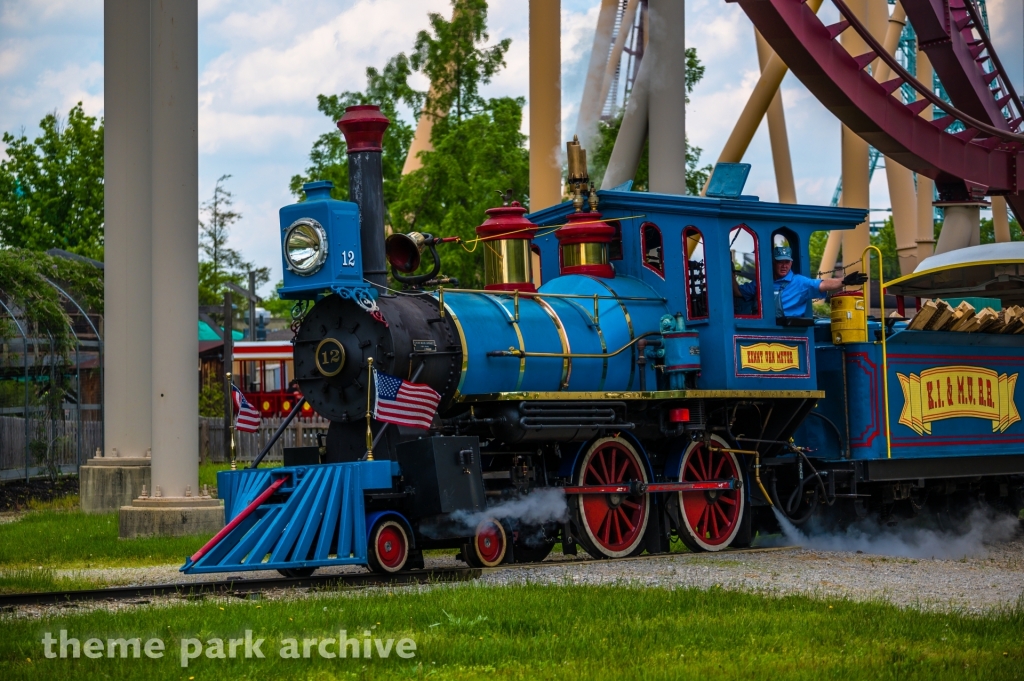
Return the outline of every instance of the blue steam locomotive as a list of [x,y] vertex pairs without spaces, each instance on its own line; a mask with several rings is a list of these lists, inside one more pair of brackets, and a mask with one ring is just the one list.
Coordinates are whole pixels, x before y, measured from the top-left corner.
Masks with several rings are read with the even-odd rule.
[[[569,143],[569,201],[531,214],[513,201],[492,209],[477,232],[484,263],[484,289],[467,289],[440,275],[439,238],[419,233],[385,236],[380,154],[387,121],[375,107],[351,107],[338,124],[348,139],[351,202],[332,200],[328,181],[305,185],[307,200],[280,210],[285,298],[297,300],[302,313],[294,341],[295,373],[306,400],[332,423],[320,447],[286,449],[284,467],[223,472],[219,479],[228,526],[182,568],[187,572],[275,568],[292,576],[336,564],[361,564],[384,573],[423,566],[423,549],[455,547],[471,566],[542,560],[558,542],[564,552],[608,558],[667,551],[674,536],[697,552],[749,545],[756,533],[777,528],[772,507],[797,525],[824,511],[841,520],[872,513],[891,516],[978,495],[1020,507],[1024,467],[1024,430],[1014,402],[1024,336],[913,330],[904,318],[869,318],[870,294],[855,290],[833,297],[831,319],[814,319],[810,301],[800,315],[783,314],[772,276],[772,248],[789,248],[795,272],[811,274],[809,243],[813,231],[852,229],[867,217],[864,210],[766,203],[740,193],[743,183],[720,166],[707,197],[675,196],[617,190],[596,192],[588,184],[584,151]],[[1024,294],[1024,252],[1015,259],[977,257],[964,267],[939,262],[888,286],[904,303],[967,291],[1009,304]],[[373,420],[374,370],[435,391],[441,398],[428,430]],[[434,265],[418,275],[425,253]],[[387,263],[402,290],[387,281]]]

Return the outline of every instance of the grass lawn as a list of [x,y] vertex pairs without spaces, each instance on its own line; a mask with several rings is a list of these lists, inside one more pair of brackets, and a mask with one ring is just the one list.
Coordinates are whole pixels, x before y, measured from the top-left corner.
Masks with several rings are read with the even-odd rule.
[[104,514],[86,514],[76,511],[59,511],[45,510],[29,512],[17,521],[0,524],[0,571],[15,568],[63,568],[136,566],[165,564],[179,562],[202,546],[212,535],[181,537],[158,537],[123,540],[118,537],[118,518],[116,513]]
[[[140,608],[118,613],[97,612],[36,620],[6,619],[0,643],[0,676],[6,680],[37,678],[216,679],[382,679],[430,677],[440,679],[749,679],[894,678],[905,679],[1012,679],[1024,677],[1024,614],[1023,608],[984,618],[952,614],[926,614],[881,604],[789,597],[779,599],[725,591],[643,589],[626,587],[530,586],[484,588],[441,586],[422,592],[323,593],[297,601],[207,601],[162,608]],[[47,631],[57,640],[62,629],[78,640],[126,638],[161,639],[167,648],[162,659],[85,659],[45,659],[42,640]],[[387,649],[387,639],[415,641],[415,657],[403,659],[393,650],[383,659],[374,646],[370,659],[324,659],[313,643],[308,658],[283,659],[279,653],[295,638],[300,656],[303,639],[336,638],[341,629],[361,640],[367,630]],[[242,647],[236,659],[210,659],[203,655],[181,666],[182,639],[198,639],[185,650],[209,649],[213,638],[243,638],[247,628],[266,642],[260,647],[266,659],[245,659]],[[326,653],[337,652],[337,644],[327,643]]]
[[[51,582],[53,588],[72,588],[69,584],[54,580],[48,569],[100,567],[129,567],[180,563],[209,539],[209,535],[186,537],[160,537],[125,540],[118,539],[118,513],[89,515],[79,512],[78,496],[73,495],[46,502],[30,501],[28,513],[13,522],[0,524],[0,591],[26,591],[28,583],[42,587]],[[216,487],[216,472],[230,469],[230,464],[207,463],[199,467],[200,484]]]

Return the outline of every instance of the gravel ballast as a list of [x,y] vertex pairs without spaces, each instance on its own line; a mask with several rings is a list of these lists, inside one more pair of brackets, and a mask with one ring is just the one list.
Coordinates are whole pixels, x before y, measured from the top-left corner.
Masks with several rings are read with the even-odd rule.
[[[555,553],[542,563],[485,569],[483,576],[471,584],[481,587],[536,583],[542,584],[619,585],[660,588],[720,588],[777,596],[796,594],[820,598],[846,598],[859,601],[878,600],[913,609],[982,613],[1024,604],[1024,538],[1019,533],[1011,539],[984,547],[984,555],[957,559],[901,558],[846,551],[832,551],[787,547],[696,554],[682,553],[617,560],[575,560]],[[97,568],[56,571],[56,576],[71,576],[120,585],[138,585],[225,579],[229,574],[183,576],[178,565],[137,568]],[[168,605],[182,600],[173,596],[135,603],[84,603],[60,607],[19,606],[4,616],[35,617],[98,608],[114,611],[146,605]],[[427,556],[427,568],[462,567],[452,554]],[[280,589],[263,595],[269,599],[304,597],[308,589]],[[361,572],[363,567],[323,568],[318,574]],[[273,577],[276,571],[236,574],[241,576]],[[433,588],[430,584],[399,588]]]

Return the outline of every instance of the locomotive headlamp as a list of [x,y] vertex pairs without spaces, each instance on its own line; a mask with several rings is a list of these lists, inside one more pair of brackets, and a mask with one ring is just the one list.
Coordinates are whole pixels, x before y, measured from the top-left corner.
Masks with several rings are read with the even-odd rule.
[[284,239],[284,254],[289,269],[298,274],[308,276],[318,271],[326,260],[328,249],[326,232],[320,223],[310,218],[301,218],[293,223],[287,228]]

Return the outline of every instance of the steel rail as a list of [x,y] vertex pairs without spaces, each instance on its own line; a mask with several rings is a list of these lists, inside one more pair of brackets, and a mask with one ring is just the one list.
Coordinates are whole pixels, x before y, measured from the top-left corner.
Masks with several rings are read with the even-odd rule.
[[[865,42],[876,57],[884,61],[903,82],[909,85],[925,99],[951,116],[950,124],[957,120],[991,136],[1007,142],[1024,143],[1024,135],[996,128],[965,113],[943,100],[932,92],[931,88],[926,87],[905,69],[894,56],[888,53],[880,43],[876,40],[843,0],[831,0],[844,18]],[[851,55],[856,60],[860,55]],[[889,83],[896,79],[889,79]],[[885,86],[885,82],[879,85]],[[939,123],[944,119],[938,119]]]
[[[976,29],[987,52],[987,57],[993,64],[998,75],[999,83],[1004,90],[1006,94],[1010,96],[1010,100],[1016,107],[1018,117],[1024,117],[1024,105],[1015,90],[995,50],[990,37],[984,26],[984,23],[973,0],[964,0],[964,7],[970,16],[972,27]],[[1017,118],[1006,121],[1011,125],[1016,121],[1018,130],[1021,124],[1021,118]]]
[[171,596],[192,597],[210,595],[240,595],[260,592],[280,588],[363,588],[376,586],[465,581],[480,577],[481,571],[475,568],[447,568],[439,569],[407,571],[390,575],[367,573],[314,576],[298,578],[273,577],[265,578],[230,578],[222,580],[99,588],[93,589],[13,594],[0,594],[0,610],[22,605],[53,605],[78,602],[101,601],[119,601]]
[[490,568],[451,568],[409,571],[388,575],[365,573],[288,578],[280,577],[244,579],[243,578],[214,581],[101,588],[97,589],[11,594],[0,594],[0,611],[6,611],[18,606],[31,605],[58,605],[79,602],[144,600],[148,598],[176,596],[188,598],[260,593],[272,589],[334,587],[353,589],[380,586],[428,583],[451,583],[476,579],[483,575],[503,570],[541,568],[636,561],[675,557],[711,557],[724,554],[768,552],[799,549],[798,545],[774,547],[729,548],[715,552],[670,552],[618,558],[580,558],[569,560],[551,560],[505,564]]

